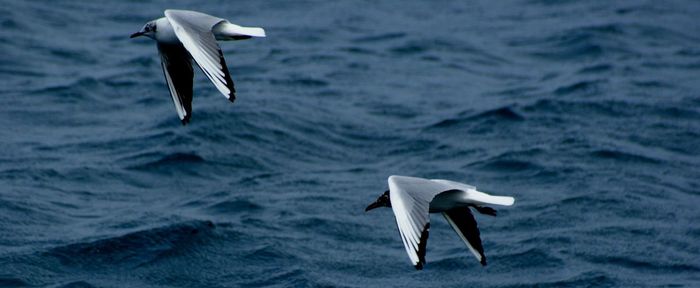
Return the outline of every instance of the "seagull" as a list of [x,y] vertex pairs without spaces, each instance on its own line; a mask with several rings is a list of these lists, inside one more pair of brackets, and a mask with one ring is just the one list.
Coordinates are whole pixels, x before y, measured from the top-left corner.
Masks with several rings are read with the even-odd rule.
[[132,34],[130,38],[145,36],[156,40],[158,49],[165,78],[179,118],[184,126],[190,121],[192,107],[193,73],[191,58],[195,62],[216,87],[231,103],[236,99],[234,85],[221,50],[215,40],[242,40],[254,37],[266,37],[264,28],[254,27],[244,27],[231,23],[224,19],[198,12],[185,10],[168,10],[163,11],[166,16],[146,23],[140,31]]
[[476,187],[461,183],[439,179],[428,179],[394,175],[388,178],[389,190],[385,191],[377,200],[364,210],[368,211],[380,207],[391,207],[394,213],[396,221],[402,240],[411,262],[417,270],[421,270],[426,262],[425,257],[428,234],[430,226],[429,213],[441,213],[480,263],[485,267],[486,259],[477,224],[471,212],[470,207],[482,214],[496,216],[496,210],[482,205],[487,204],[510,206],[514,204],[514,198],[505,196],[493,196],[476,190]]

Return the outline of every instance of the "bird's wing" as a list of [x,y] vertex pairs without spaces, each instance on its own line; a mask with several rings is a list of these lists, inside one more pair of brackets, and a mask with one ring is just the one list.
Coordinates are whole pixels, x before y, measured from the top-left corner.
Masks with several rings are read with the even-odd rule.
[[161,59],[162,69],[179,118],[184,125],[188,123],[191,117],[193,88],[193,70],[188,53],[182,45],[168,45],[159,43],[158,48]]
[[486,259],[480,237],[480,233],[476,222],[473,215],[468,207],[461,207],[459,208],[455,208],[442,213],[445,218],[455,231],[461,238],[472,253],[482,265],[486,266]]
[[231,101],[235,101],[235,92],[234,85],[221,50],[217,43],[214,35],[212,32],[212,27],[221,22],[226,20],[198,12],[182,10],[166,10],[164,13],[172,26],[177,37],[198,65],[219,91]]
[[466,191],[471,190],[476,190],[476,187],[474,186],[458,182],[448,180],[440,179],[430,179],[433,181],[446,185],[454,187],[454,189],[462,190]]
[[400,234],[407,253],[411,261],[415,268],[421,270],[426,261],[425,260],[426,247],[429,229],[429,209],[430,203],[435,196],[447,190],[445,185],[425,179],[401,176],[392,176],[388,179],[390,191],[390,200]]
[[476,190],[476,187],[462,183],[447,180],[439,179],[431,179],[432,182],[440,183],[441,184],[452,189],[460,190],[465,191],[466,199],[469,200],[475,204],[491,204],[498,205],[509,206],[513,205],[515,201],[513,197],[505,196],[495,196],[484,193]]

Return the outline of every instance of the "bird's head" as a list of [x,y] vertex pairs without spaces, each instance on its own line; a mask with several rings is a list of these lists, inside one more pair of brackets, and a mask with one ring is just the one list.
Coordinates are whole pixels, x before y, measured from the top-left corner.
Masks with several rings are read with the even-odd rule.
[[366,207],[365,211],[367,211],[380,207],[391,207],[390,194],[390,190],[386,190],[380,197],[379,196],[375,202]]
[[150,38],[155,39],[155,35],[157,27],[156,22],[155,20],[149,22],[145,24],[141,30],[141,31],[134,33],[129,38],[133,38],[141,36],[145,36]]

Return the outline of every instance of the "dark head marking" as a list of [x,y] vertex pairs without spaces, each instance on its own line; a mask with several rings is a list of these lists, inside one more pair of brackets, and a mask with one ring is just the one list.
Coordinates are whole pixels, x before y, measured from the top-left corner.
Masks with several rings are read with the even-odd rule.
[[368,211],[379,207],[391,207],[390,195],[390,191],[386,190],[382,195],[378,197],[376,201],[368,206],[364,211]]

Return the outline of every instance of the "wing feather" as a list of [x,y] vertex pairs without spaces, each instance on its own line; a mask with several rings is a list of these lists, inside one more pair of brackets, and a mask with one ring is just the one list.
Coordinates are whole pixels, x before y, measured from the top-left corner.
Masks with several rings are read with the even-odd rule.
[[221,50],[217,43],[214,35],[212,29],[215,25],[226,20],[201,13],[192,11],[176,10],[166,10],[165,15],[174,29],[176,35],[198,65],[219,91],[231,101],[235,101],[235,88]]
[[459,208],[455,208],[443,213],[443,215],[454,230],[460,237],[472,253],[483,266],[486,266],[486,261],[478,227],[473,215],[468,207],[461,207]]
[[191,117],[193,88],[193,70],[188,53],[182,45],[171,45],[158,43],[158,48],[161,59],[161,63],[164,75],[173,101],[180,120],[184,125],[188,123]]
[[446,190],[444,185],[424,179],[400,176],[392,176],[388,179],[390,190],[390,198],[393,211],[395,215],[398,228],[407,253],[412,263],[416,269],[422,269],[425,263],[426,246],[429,233],[429,205],[433,198],[438,194]]
[[447,180],[439,179],[433,179],[430,181],[442,184],[451,189],[461,190],[466,192],[466,200],[472,203],[477,204],[491,204],[498,205],[509,206],[513,205],[515,200],[513,197],[505,196],[496,196],[487,194],[476,190],[476,187],[462,183]]

